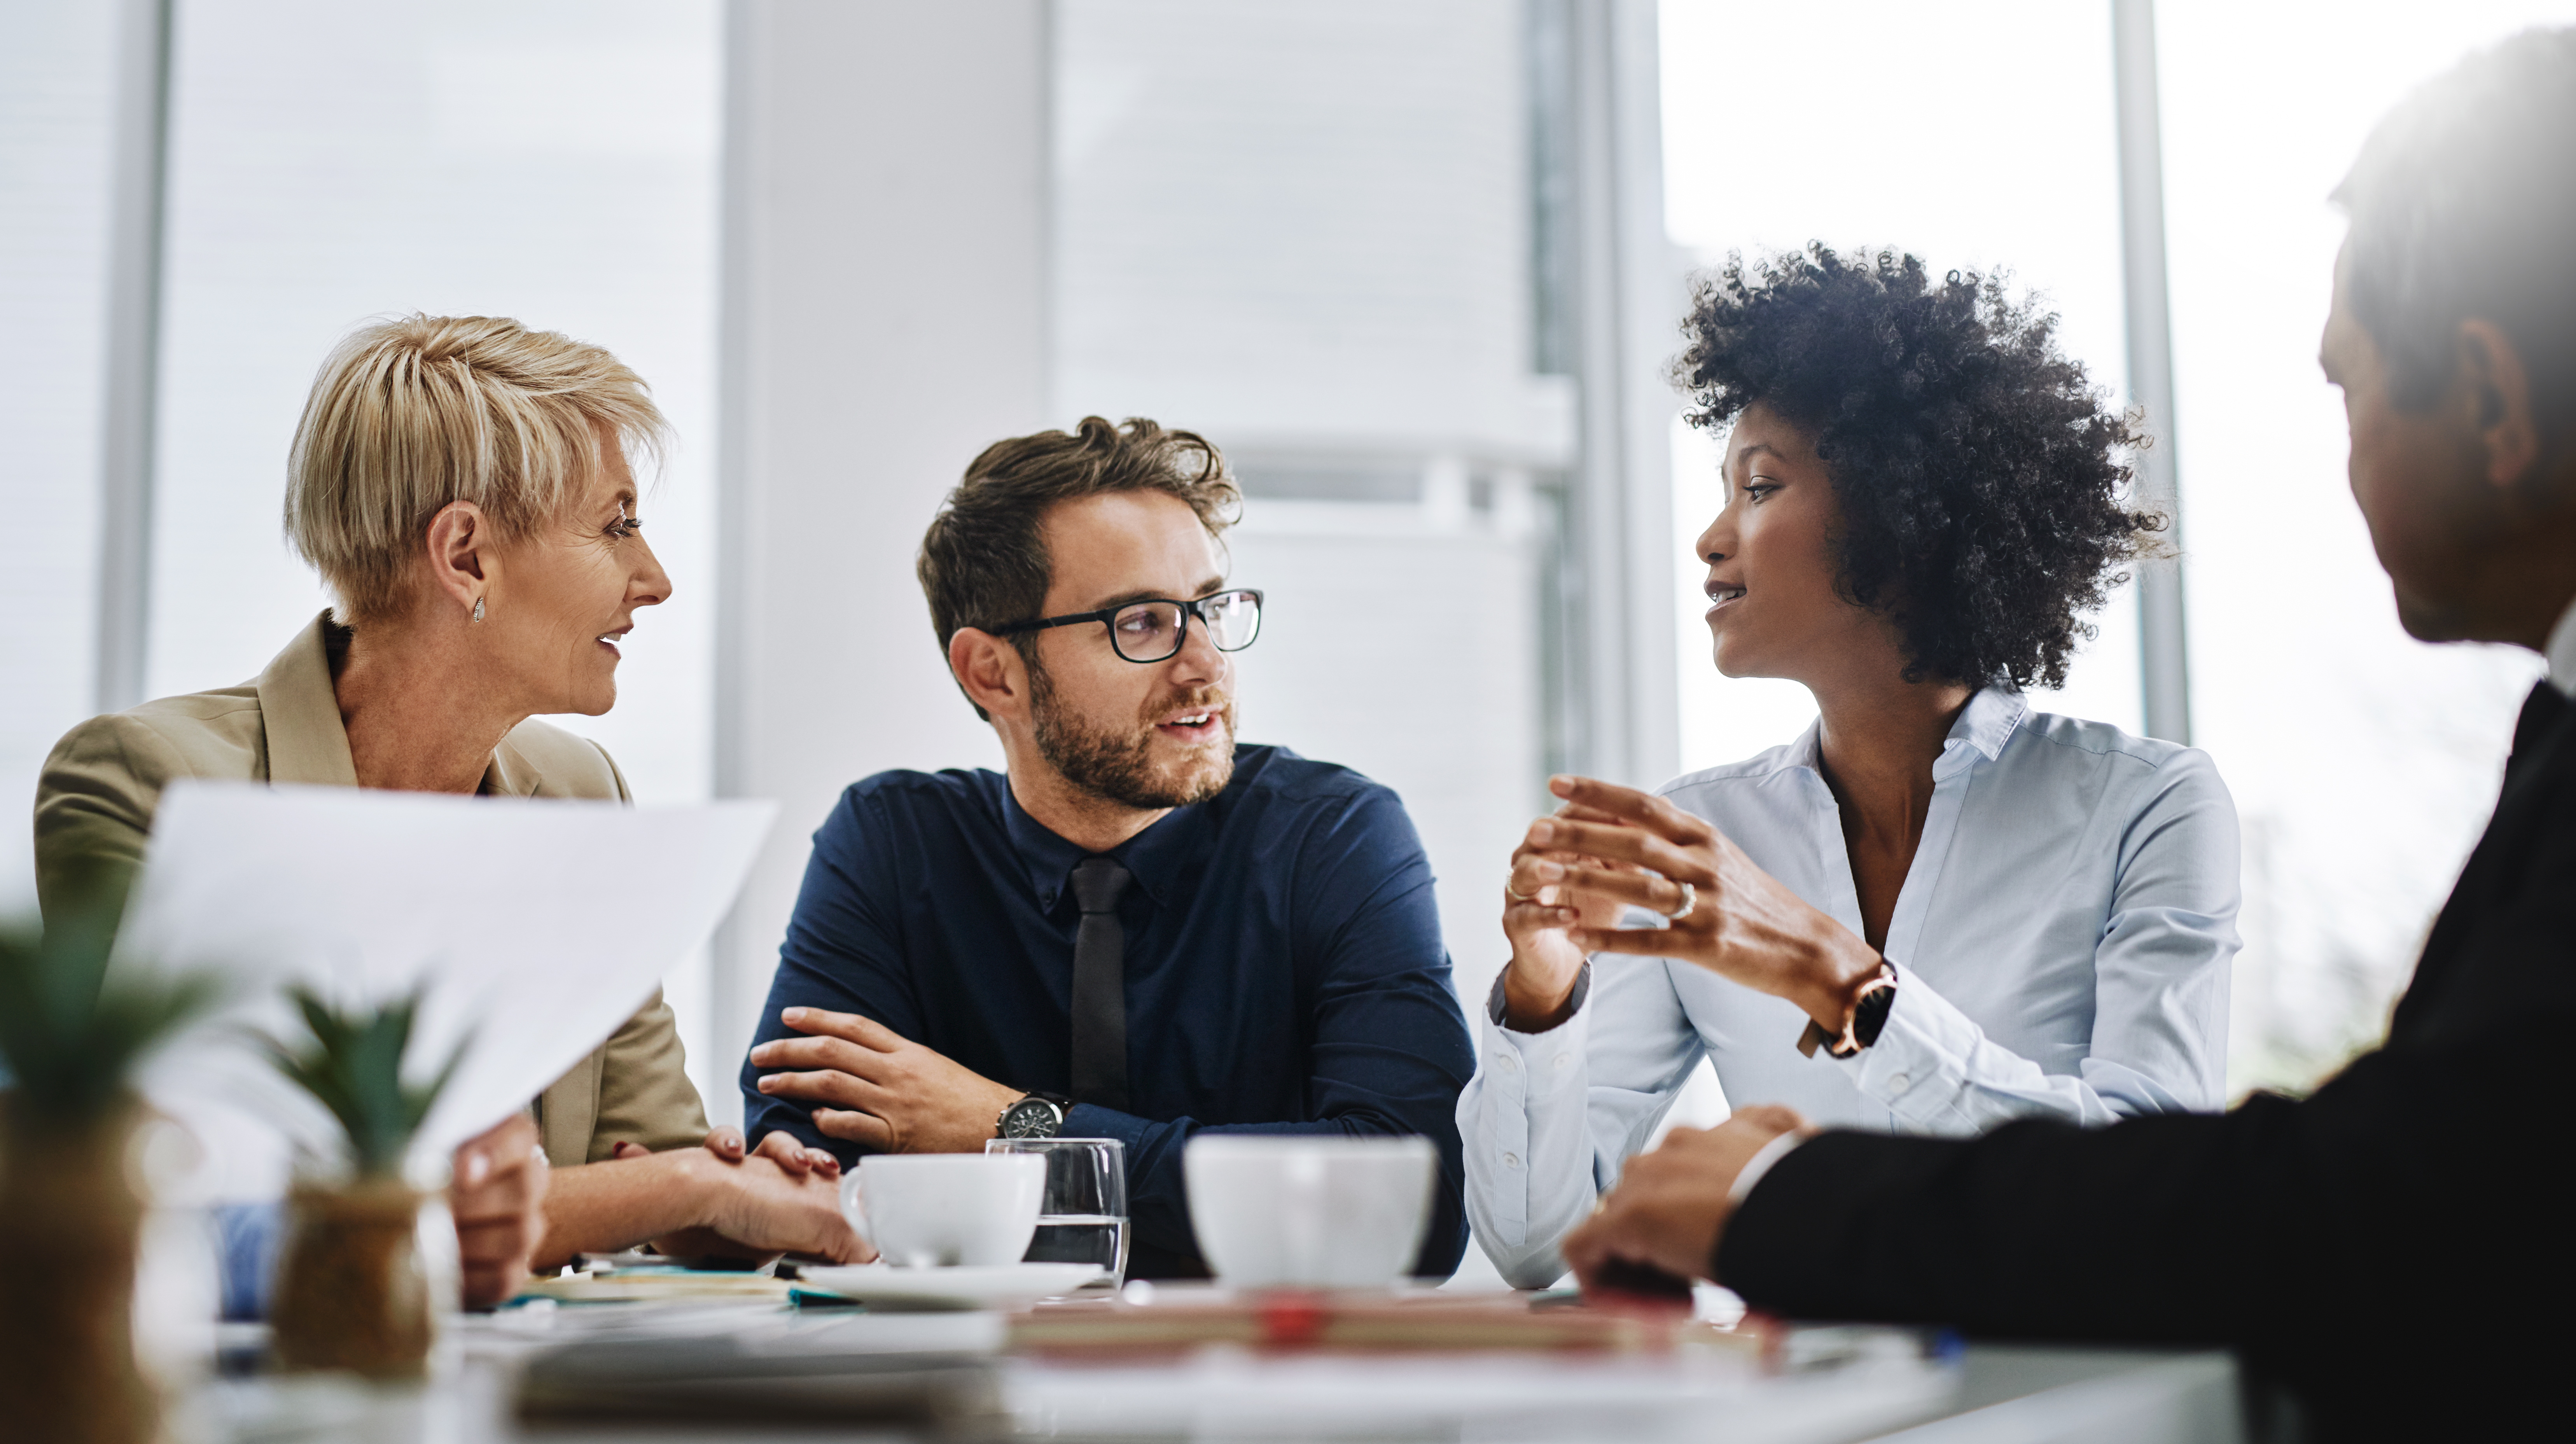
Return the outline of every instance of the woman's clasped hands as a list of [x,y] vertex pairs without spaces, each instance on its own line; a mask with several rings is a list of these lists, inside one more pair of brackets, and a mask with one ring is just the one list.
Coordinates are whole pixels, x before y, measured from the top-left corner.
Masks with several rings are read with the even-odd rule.
[[[1555,1027],[1571,1012],[1574,985],[1587,955],[1609,953],[1668,958],[1698,965],[1749,988],[1794,1002],[1830,1034],[1839,1035],[1863,986],[1880,974],[1881,957],[1865,941],[1773,879],[1711,823],[1649,793],[1589,778],[1559,775],[1549,785],[1563,806],[1532,824],[1512,858],[1503,920],[1514,954],[1504,982],[1507,1023],[1525,1032]],[[1621,927],[1619,914],[1630,905],[1664,916],[1664,927]]]
[[[709,1132],[701,1148],[660,1156],[682,1168],[683,1185],[702,1196],[700,1211],[709,1222],[654,1239],[655,1247],[665,1254],[762,1258],[784,1253],[842,1263],[872,1260],[874,1252],[853,1230],[839,1207],[840,1164],[830,1152],[806,1147],[783,1130],[766,1134],[757,1149],[747,1149],[741,1130],[721,1124]],[[632,1142],[620,1142],[612,1152],[616,1160],[654,1158],[653,1154]]]

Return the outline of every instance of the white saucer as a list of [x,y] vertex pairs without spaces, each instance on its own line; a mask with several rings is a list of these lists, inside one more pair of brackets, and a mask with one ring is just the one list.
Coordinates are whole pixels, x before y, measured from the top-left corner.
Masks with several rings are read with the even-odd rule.
[[875,1308],[927,1310],[948,1309],[1012,1309],[1070,1293],[1107,1275],[1102,1266],[1082,1263],[1023,1263],[995,1266],[897,1267],[881,1263],[848,1266],[800,1267],[796,1281],[799,1287],[850,1297]]

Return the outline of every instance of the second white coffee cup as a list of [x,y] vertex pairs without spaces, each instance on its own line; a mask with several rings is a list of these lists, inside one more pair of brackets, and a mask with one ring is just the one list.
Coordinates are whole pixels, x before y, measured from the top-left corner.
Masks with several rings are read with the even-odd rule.
[[841,1204],[853,1227],[891,1264],[903,1266],[986,1266],[1016,1264],[1025,1256],[1036,1227],[1046,1179],[1046,1159],[1035,1155],[916,1154],[867,1156],[843,1179]]
[[1192,1226],[1203,1253],[1219,1280],[1234,1287],[1381,1288],[1398,1282],[1414,1259],[1428,1226],[1439,1156],[1429,1140],[1418,1137],[1332,1137],[1200,1133],[1185,1147],[1184,1167]]

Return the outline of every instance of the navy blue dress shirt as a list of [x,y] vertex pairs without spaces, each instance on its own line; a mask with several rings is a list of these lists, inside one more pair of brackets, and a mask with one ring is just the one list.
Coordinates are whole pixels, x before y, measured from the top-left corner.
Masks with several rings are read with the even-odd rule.
[[[1063,1134],[1121,1139],[1128,1166],[1132,1276],[1189,1278],[1204,1272],[1188,1219],[1181,1154],[1194,1132],[1427,1136],[1439,1149],[1441,1178],[1417,1274],[1453,1273],[1467,1240],[1455,1106],[1474,1059],[1438,930],[1431,869],[1397,795],[1355,772],[1271,747],[1239,746],[1231,785],[1212,801],[1176,809],[1111,853],[1134,877],[1121,899],[1131,1113],[1076,1100]],[[796,1036],[778,1020],[784,1007],[811,1006],[863,1015],[1009,1088],[1070,1095],[1070,987],[1079,911],[1068,875],[1087,854],[1025,814],[1000,772],[884,772],[851,786],[818,832],[756,1040]],[[749,1138],[782,1129],[851,1163],[866,1149],[818,1133],[807,1105],[758,1093],[756,1067],[741,1071]]]

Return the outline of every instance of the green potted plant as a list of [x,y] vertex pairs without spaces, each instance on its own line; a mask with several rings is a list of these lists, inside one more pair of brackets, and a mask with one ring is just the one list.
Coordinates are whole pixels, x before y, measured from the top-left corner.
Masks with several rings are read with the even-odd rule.
[[[425,1373],[440,1311],[437,1291],[454,1283],[440,1278],[421,1242],[424,1206],[436,1196],[414,1187],[403,1168],[417,1130],[464,1055],[462,1043],[426,1083],[406,1084],[402,1072],[422,992],[370,1009],[338,1009],[301,986],[289,989],[310,1037],[301,1046],[263,1039],[279,1072],[321,1102],[339,1124],[346,1150],[342,1166],[325,1171],[302,1170],[290,1191],[287,1230],[271,1300],[272,1354],[288,1370],[348,1370],[379,1381],[418,1378]],[[442,1213],[428,1226],[445,1227]]]
[[143,1206],[130,1154],[143,1107],[131,1082],[139,1061],[209,1002],[216,989],[208,976],[108,975],[115,918],[109,904],[68,909],[52,929],[0,929],[0,1127],[0,1386],[9,1436],[76,1444],[139,1444],[155,1435],[159,1410],[135,1363],[131,1309]]

